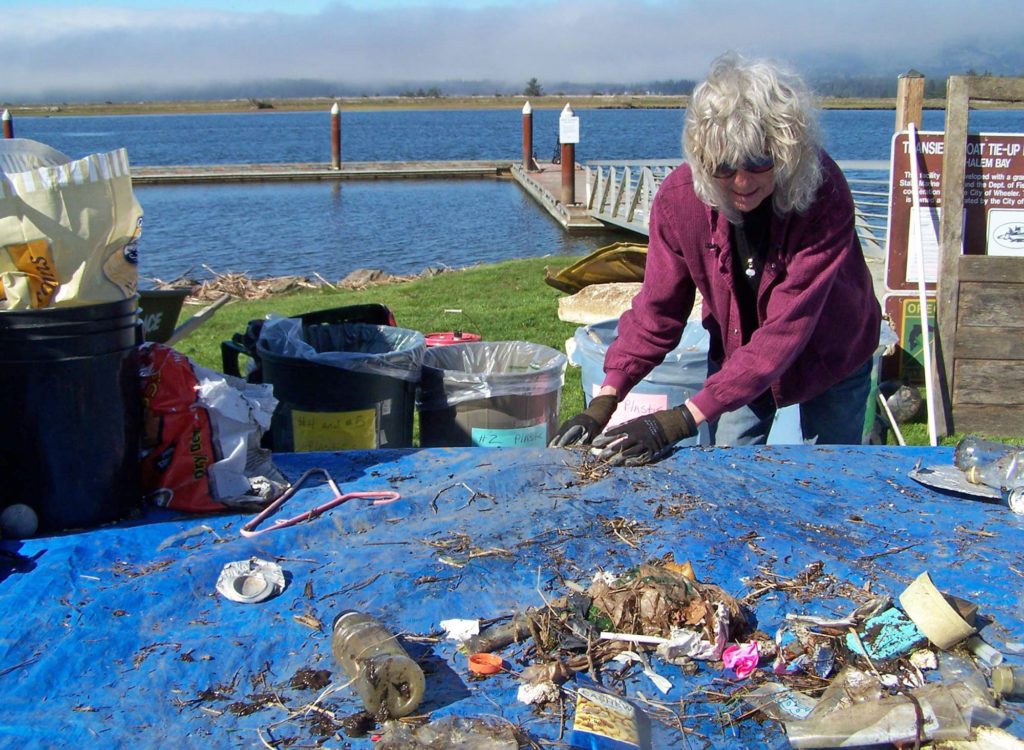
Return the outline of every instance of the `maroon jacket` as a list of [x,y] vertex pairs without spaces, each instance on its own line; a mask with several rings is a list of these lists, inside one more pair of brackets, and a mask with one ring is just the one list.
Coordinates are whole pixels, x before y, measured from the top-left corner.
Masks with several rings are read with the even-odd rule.
[[832,159],[821,152],[824,180],[811,207],[804,214],[772,215],[769,245],[756,305],[759,327],[743,346],[740,313],[734,293],[729,225],[725,217],[702,202],[694,193],[691,170],[685,163],[671,173],[658,190],[651,211],[649,244],[643,287],[619,321],[619,336],[606,353],[604,384],[616,387],[621,399],[676,347],[699,289],[703,297],[703,325],[711,335],[709,357],[724,364],[691,399],[709,421],[749,403],[770,388],[778,407],[810,400],[847,376],[874,354],[879,342],[881,311],[855,230],[853,198],[843,175]]

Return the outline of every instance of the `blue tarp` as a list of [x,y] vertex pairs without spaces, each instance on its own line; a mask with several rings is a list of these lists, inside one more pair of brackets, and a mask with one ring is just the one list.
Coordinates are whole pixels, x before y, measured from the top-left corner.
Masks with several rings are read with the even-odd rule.
[[[329,629],[334,615],[347,609],[368,611],[401,634],[438,635],[443,618],[496,618],[566,593],[565,579],[587,585],[596,571],[620,572],[667,554],[692,563],[699,579],[741,598],[764,580],[784,580],[822,562],[812,588],[769,590],[750,601],[759,629],[773,634],[788,612],[834,616],[852,611],[854,588],[896,596],[925,569],[941,590],[978,603],[987,640],[1019,665],[1024,637],[1024,521],[1003,506],[937,492],[907,478],[915,463],[949,464],[951,449],[923,448],[777,446],[760,448],[686,449],[652,467],[613,469],[606,475],[581,470],[582,454],[573,450],[423,449],[275,455],[276,464],[292,481],[310,467],[326,468],[344,491],[395,489],[403,498],[385,506],[352,500],[307,523],[247,540],[237,533],[251,515],[175,516],[152,509],[138,520],[66,535],[2,543],[0,653],[0,745],[23,747],[265,747],[279,740],[297,747],[372,747],[369,737],[349,740],[318,736],[317,711],[304,710],[322,691],[292,684],[302,670],[329,670],[337,686],[346,679],[331,657]],[[746,712],[744,704],[703,696],[703,687],[725,695],[737,687],[730,674],[703,662],[695,675],[655,662],[675,687],[662,696],[642,674],[627,680],[627,693],[668,702],[681,718],[652,714],[653,747],[787,747],[781,725],[748,717],[732,725],[723,720]],[[557,707],[537,710],[516,701],[518,682],[511,674],[470,680],[465,658],[449,639],[407,641],[428,674],[423,713],[505,717],[539,740],[556,740],[563,720]],[[219,596],[214,586],[225,563],[256,557],[280,562],[289,583],[282,594],[261,604],[239,604]],[[349,687],[324,696],[318,705],[343,717],[362,706]],[[329,498],[327,487],[309,487],[289,501],[282,514],[293,515]],[[1007,704],[1016,737],[1024,730],[1021,704]],[[611,531],[614,518],[628,520],[629,535]],[[521,645],[503,653],[514,670]],[[19,565],[9,553],[30,558]]]

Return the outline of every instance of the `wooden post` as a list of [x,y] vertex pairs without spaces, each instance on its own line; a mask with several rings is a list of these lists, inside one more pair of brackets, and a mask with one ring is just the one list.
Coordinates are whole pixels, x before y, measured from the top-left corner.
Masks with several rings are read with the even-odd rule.
[[340,108],[336,101],[331,108],[331,143],[332,169],[340,169],[341,163],[341,139]]
[[528,100],[522,110],[522,129],[523,169],[529,171],[538,171],[538,166],[533,156],[533,129],[532,108]]
[[9,110],[5,109],[2,114],[2,124],[3,138],[8,139],[14,138],[12,119]]
[[912,69],[898,78],[895,132],[899,133],[907,130],[908,124],[913,122],[920,131],[922,120],[925,77],[916,70]]
[[560,156],[561,164],[561,202],[566,205],[573,205],[575,202],[575,161],[574,144],[570,143],[563,143],[561,146],[561,152]]
[[571,106],[567,103],[563,109],[559,121],[559,131],[561,174],[561,202],[566,206],[575,204],[575,144],[579,139],[579,120],[575,117]]

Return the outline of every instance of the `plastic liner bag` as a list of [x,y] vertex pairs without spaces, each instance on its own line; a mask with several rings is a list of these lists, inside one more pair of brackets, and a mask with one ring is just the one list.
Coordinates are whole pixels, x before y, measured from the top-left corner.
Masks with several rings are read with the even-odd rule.
[[422,410],[446,409],[463,402],[506,396],[534,396],[559,391],[563,384],[567,359],[564,354],[544,345],[520,341],[501,341],[497,342],[475,342],[430,348],[424,359],[424,367],[440,371],[443,382],[442,389],[424,389],[420,406]]
[[257,343],[257,351],[261,356],[267,354],[300,359],[345,370],[415,382],[419,382],[426,346],[424,336],[419,332],[396,327],[357,323],[326,323],[304,326],[299,318],[271,318],[263,323]]
[[287,487],[287,482],[272,463],[270,451],[260,447],[261,436],[268,428],[277,402],[269,385],[253,384],[194,365],[187,357],[164,345],[151,343],[140,346],[140,367],[144,420],[141,472],[144,497],[158,506],[189,512],[208,512],[236,508],[262,507],[277,498]]
[[[142,210],[133,193],[126,149],[121,149],[74,160],[32,140],[11,139],[15,144],[4,147],[0,162],[5,168],[0,177],[0,309],[18,310],[112,302],[131,297],[137,292],[137,244],[142,224]],[[23,166],[23,171],[9,171]]]

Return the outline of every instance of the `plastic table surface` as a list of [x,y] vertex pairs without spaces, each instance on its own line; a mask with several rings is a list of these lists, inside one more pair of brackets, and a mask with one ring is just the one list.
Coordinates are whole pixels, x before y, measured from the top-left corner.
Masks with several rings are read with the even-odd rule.
[[[593,471],[578,449],[437,449],[278,454],[274,462],[292,480],[314,466],[326,469],[344,491],[395,489],[403,497],[388,505],[348,502],[311,521],[248,539],[237,533],[250,515],[182,516],[151,508],[137,519],[86,531],[0,544],[0,692],[0,746],[263,748],[278,740],[299,747],[373,747],[372,739],[323,736],[316,712],[305,708],[323,693],[309,677],[326,669],[337,688],[317,704],[343,717],[362,708],[330,654],[330,626],[335,614],[351,608],[372,613],[397,632],[443,637],[406,642],[428,675],[422,713],[505,717],[537,740],[557,747],[562,718],[557,708],[538,710],[517,702],[515,675],[471,679],[466,658],[440,630],[444,618],[498,618],[567,592],[565,579],[586,586],[598,571],[620,572],[671,553],[678,562],[690,560],[698,578],[742,598],[762,581],[818,570],[812,597],[780,589],[757,596],[750,604],[760,630],[772,634],[789,612],[835,616],[852,610],[851,586],[896,596],[925,569],[942,591],[976,602],[987,623],[981,634],[1019,665],[1024,634],[1024,520],[1000,505],[941,493],[907,477],[914,464],[949,464],[952,450],[945,448],[771,446],[756,448],[682,449],[655,466]],[[653,747],[788,747],[781,724],[747,718],[731,725],[722,719],[743,714],[747,706],[702,697],[705,686],[725,694],[741,685],[718,665],[703,662],[694,676],[657,661],[654,666],[674,684],[664,696],[640,673],[626,680],[627,695],[674,703],[681,719],[650,711]],[[280,595],[256,605],[229,601],[214,590],[223,565],[255,556],[281,564],[288,585]],[[280,513],[289,516],[327,500],[325,485],[300,490]],[[1007,731],[1022,737],[1022,704],[1006,704],[1013,721]],[[522,646],[501,652],[513,670]]]

